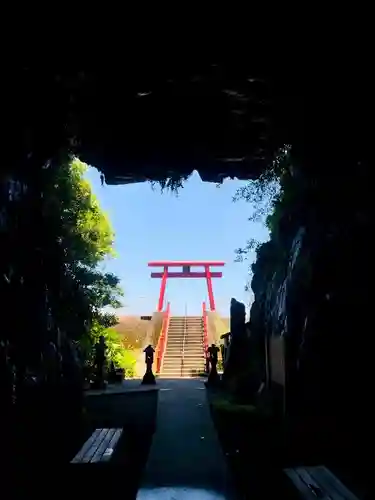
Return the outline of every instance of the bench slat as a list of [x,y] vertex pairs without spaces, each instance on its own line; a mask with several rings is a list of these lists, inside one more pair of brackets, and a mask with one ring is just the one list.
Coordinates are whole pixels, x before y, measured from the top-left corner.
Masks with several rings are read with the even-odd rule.
[[317,489],[315,491],[321,492],[323,496],[317,496],[322,500],[344,500],[341,498],[337,498],[337,496],[332,496],[331,491],[328,491],[324,488],[323,488],[321,483],[317,481],[314,476],[313,471],[308,472],[305,468],[302,467],[297,469],[297,473],[300,477],[302,481],[306,484],[311,494],[311,492],[315,498],[316,496],[313,492],[309,487],[310,484]]
[[346,500],[358,500],[356,496],[332,473],[329,469],[323,466],[318,466],[314,467],[305,467],[309,472],[314,474],[314,475],[323,487],[328,491],[332,492],[333,499],[334,497],[335,499],[334,492],[336,492],[340,500],[343,498]]
[[102,461],[105,462],[109,461],[112,455],[116,445],[122,434],[122,429],[117,429],[110,442],[108,446],[104,452],[102,457]]
[[105,437],[109,429],[105,428],[103,429],[102,429],[97,438],[81,460],[82,463],[86,463],[90,462],[91,459]]
[[98,437],[102,429],[96,429],[91,436],[84,444],[80,450],[76,455],[71,461],[71,463],[76,463],[81,462],[85,454],[95,441]]
[[90,461],[92,463],[99,462],[101,459],[103,454],[107,448],[113,436],[116,431],[116,429],[109,429],[103,440],[100,445],[95,452],[93,456]]
[[296,471],[292,469],[286,469],[285,472],[287,475],[291,480],[301,495],[303,499],[308,500],[317,500],[317,497],[314,496],[312,492],[307,485]]
[[358,500],[353,493],[351,493],[325,466],[315,466],[313,467],[300,467],[293,469],[285,469],[285,472],[292,481],[302,496],[306,500],[317,500],[317,498],[324,500]]

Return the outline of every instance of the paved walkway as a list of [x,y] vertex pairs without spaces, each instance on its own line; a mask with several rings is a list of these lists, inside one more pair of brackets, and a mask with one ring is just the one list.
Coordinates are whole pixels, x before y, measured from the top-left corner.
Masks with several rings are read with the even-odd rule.
[[159,390],[159,384],[153,385],[141,385],[142,378],[137,378],[135,379],[131,379],[125,380],[121,383],[112,384],[108,384],[105,389],[92,389],[85,391],[85,396],[98,396],[106,394],[119,394],[131,392],[136,392],[154,390]]
[[203,379],[159,379],[157,383],[159,390],[157,417],[157,424],[147,464],[144,472],[142,484],[137,496],[137,500],[144,500],[150,498],[167,500],[198,499],[202,500],[215,499],[233,499],[228,469],[210,415]]

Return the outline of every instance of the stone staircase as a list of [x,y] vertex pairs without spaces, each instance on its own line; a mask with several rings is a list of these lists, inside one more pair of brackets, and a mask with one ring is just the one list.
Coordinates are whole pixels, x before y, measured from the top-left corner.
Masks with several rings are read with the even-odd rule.
[[179,317],[175,316],[170,318],[167,343],[160,377],[165,378],[169,378],[190,377],[203,371],[205,364],[203,342],[203,322],[202,317],[198,316],[194,317],[187,317],[183,316]]

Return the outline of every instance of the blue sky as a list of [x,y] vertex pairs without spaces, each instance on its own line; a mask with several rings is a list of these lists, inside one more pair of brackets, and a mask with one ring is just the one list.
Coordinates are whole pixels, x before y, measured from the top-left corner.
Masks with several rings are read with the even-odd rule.
[[[252,260],[235,264],[235,249],[244,245],[250,237],[263,241],[268,239],[268,231],[263,224],[247,221],[252,212],[252,206],[244,201],[233,203],[232,198],[237,188],[246,184],[241,181],[227,180],[219,188],[213,183],[203,183],[195,171],[177,195],[167,191],[161,193],[159,188],[153,189],[149,183],[111,186],[101,186],[99,172],[91,167],[86,176],[89,180],[102,208],[109,216],[115,231],[115,248],[119,257],[109,260],[105,269],[119,275],[125,295],[123,299],[124,307],[116,312],[120,315],[147,315],[156,310],[161,280],[149,278],[151,269],[147,265],[148,261],[165,260],[208,260],[225,261],[225,267],[212,270],[223,271],[223,278],[213,280],[216,309],[224,316],[229,315],[229,304],[232,297],[244,302],[248,308],[253,296],[244,290],[248,275],[248,267]],[[166,299],[170,301],[172,314],[179,315],[184,314],[186,309],[188,316],[201,314],[202,301],[207,299],[207,289],[205,279],[170,279],[167,284]]]

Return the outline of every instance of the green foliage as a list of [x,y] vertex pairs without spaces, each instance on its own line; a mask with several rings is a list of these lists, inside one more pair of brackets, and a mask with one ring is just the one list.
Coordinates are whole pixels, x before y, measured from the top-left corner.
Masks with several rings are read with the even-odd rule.
[[250,404],[241,404],[234,401],[231,399],[222,397],[220,398],[216,398],[211,404],[214,410],[218,411],[234,413],[244,413],[248,414],[249,413],[253,414],[257,410],[255,406]]
[[264,171],[257,179],[250,181],[244,186],[237,190],[233,198],[234,202],[243,200],[249,203],[253,206],[253,214],[249,217],[249,221],[254,222],[262,221],[272,212],[274,203],[280,191],[280,179],[288,169],[290,164],[290,146],[286,145],[280,151],[270,168]]
[[[298,209],[298,198],[301,192],[296,187],[296,182],[292,174],[290,147],[286,146],[280,153],[273,168],[261,175],[257,180],[251,181],[244,187],[240,188],[236,193],[233,201],[244,200],[253,205],[253,215],[248,219],[252,222],[263,221],[270,232],[271,241],[261,243],[254,238],[248,239],[244,247],[235,250],[237,263],[247,260],[253,251],[256,255],[256,262],[250,266],[250,276],[259,270],[264,278],[267,273],[267,265],[271,262],[271,269],[275,269],[277,262],[283,260],[288,250],[288,245],[283,245],[281,240],[289,232],[284,230],[288,224],[291,215],[290,211]],[[254,277],[251,285],[254,290]],[[249,283],[245,288],[249,290]]]
[[113,361],[116,368],[124,368],[126,377],[132,377],[135,373],[135,369],[136,359],[132,351],[125,349],[120,335],[114,328],[106,328],[97,321],[94,321],[90,331],[89,342],[86,342],[85,347],[86,348],[85,357],[90,366],[94,360],[94,351],[93,347],[99,340],[102,335],[104,337],[107,348],[106,353],[108,362]]
[[[67,307],[74,311],[80,311],[76,319],[82,321],[86,326],[84,333],[77,324],[79,331],[77,337],[84,358],[88,363],[92,363],[92,348],[98,340],[101,334],[105,336],[108,348],[108,358],[121,367],[125,367],[124,349],[116,332],[111,327],[117,323],[117,317],[106,310],[107,306],[113,309],[121,306],[119,299],[123,293],[119,286],[119,278],[113,274],[99,270],[98,266],[107,258],[115,255],[113,248],[114,233],[107,215],[101,210],[98,200],[92,192],[90,184],[84,177],[87,167],[84,163],[75,158],[73,160],[62,165],[49,194],[50,205],[57,204],[62,226],[61,244],[64,250],[66,276],[71,284],[70,288],[74,290],[76,299],[74,303],[70,303],[71,295],[67,299]],[[67,309],[61,311],[63,316],[67,316]]]
[[66,249],[67,262],[72,266],[79,265],[94,267],[108,255],[114,255],[113,247],[114,234],[108,218],[101,210],[97,199],[92,192],[90,184],[83,178],[88,166],[75,158],[70,161],[63,163],[57,171],[54,182],[50,184],[46,197],[48,201],[46,205],[46,210],[57,209],[61,220],[62,231],[61,243]]

